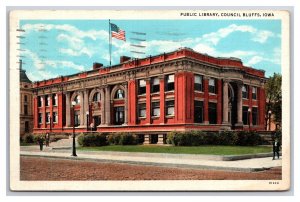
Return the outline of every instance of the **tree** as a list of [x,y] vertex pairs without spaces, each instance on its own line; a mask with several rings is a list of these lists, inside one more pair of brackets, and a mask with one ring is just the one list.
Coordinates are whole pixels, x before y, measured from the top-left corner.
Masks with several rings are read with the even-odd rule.
[[265,124],[265,129],[267,129],[267,124],[270,118],[269,113],[270,110],[271,112],[271,116],[272,114],[274,118],[273,121],[280,126],[281,126],[282,120],[282,115],[281,117],[282,109],[282,75],[278,73],[274,73],[273,76],[269,77],[267,81],[265,86],[266,94],[266,107]]

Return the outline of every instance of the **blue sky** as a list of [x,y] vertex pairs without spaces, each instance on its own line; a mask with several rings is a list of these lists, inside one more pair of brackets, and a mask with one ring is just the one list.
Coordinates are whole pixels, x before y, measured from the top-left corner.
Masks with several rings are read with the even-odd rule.
[[[198,52],[205,53],[217,57],[236,57],[242,59],[244,65],[265,70],[267,78],[275,72],[281,73],[281,21],[277,20],[113,20],[112,18],[111,22],[117,25],[126,32],[126,42],[112,38],[112,64],[118,64],[120,56],[126,55],[126,56],[143,58],[152,55],[156,55],[165,52],[173,51],[181,47],[188,47],[193,49]],[[93,62],[99,62],[109,66],[109,47],[108,20],[21,20],[20,27],[26,31],[20,34],[26,38],[21,38],[21,50],[20,54],[25,63],[23,67],[26,71],[29,78],[34,81],[52,78],[63,75],[67,75],[91,69]],[[130,45],[135,44],[145,46],[145,48],[138,48]],[[137,35],[132,32],[139,32],[146,33],[146,35]],[[136,54],[131,51],[145,52],[145,54]],[[131,38],[138,38],[146,41],[136,41]]]

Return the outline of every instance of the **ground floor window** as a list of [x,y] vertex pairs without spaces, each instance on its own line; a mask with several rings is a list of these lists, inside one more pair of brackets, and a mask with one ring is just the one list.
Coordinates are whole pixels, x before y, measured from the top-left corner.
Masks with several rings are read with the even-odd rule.
[[152,112],[152,116],[158,116],[156,117],[160,116],[160,102],[152,102],[152,107],[151,105]]
[[138,104],[138,111],[139,117],[144,118],[146,117],[146,103],[140,103],[142,104]]
[[38,123],[41,124],[42,124],[43,119],[42,118],[42,113],[39,113],[38,116]]
[[175,109],[174,111],[175,107],[174,109],[175,104],[174,100],[168,100],[170,101],[166,101],[166,114],[167,116],[171,116],[175,114]]
[[29,131],[29,122],[27,121],[25,121],[25,133],[28,133]]
[[48,112],[46,112],[46,123],[50,123],[50,113]]
[[244,125],[248,125],[249,124],[248,119],[249,118],[248,115],[249,117],[248,111],[248,107],[247,106],[243,106],[242,112],[243,114],[243,123]]
[[57,117],[57,112],[53,112],[52,116],[54,117],[52,119],[53,123],[57,123],[57,119],[58,115]]
[[203,121],[203,101],[199,101],[195,100],[194,103],[194,122],[197,123],[202,123]]
[[212,124],[216,124],[217,122],[217,103],[212,103],[210,102],[208,107],[209,117],[209,123]]
[[93,119],[92,130],[95,131],[97,130],[97,126],[101,124],[101,116],[94,116]]
[[258,111],[257,107],[253,107],[252,110],[252,124],[254,125],[258,125]]
[[121,107],[115,107],[114,110],[115,114],[114,112],[115,116],[115,123],[113,124],[117,125],[121,125],[124,124],[124,106],[119,106]]
[[150,137],[150,144],[157,144],[158,140],[158,135],[150,135],[149,139]]

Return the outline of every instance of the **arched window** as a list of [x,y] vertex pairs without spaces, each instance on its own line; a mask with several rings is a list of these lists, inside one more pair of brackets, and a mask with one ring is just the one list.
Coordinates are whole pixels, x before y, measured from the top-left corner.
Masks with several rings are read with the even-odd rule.
[[114,98],[117,99],[123,99],[124,97],[124,91],[120,89],[118,89],[116,93]]
[[100,101],[101,97],[100,98],[100,93],[98,92],[96,92],[93,97],[93,102],[97,102]]
[[78,94],[74,99],[74,101],[77,103],[75,104],[80,104],[80,96]]

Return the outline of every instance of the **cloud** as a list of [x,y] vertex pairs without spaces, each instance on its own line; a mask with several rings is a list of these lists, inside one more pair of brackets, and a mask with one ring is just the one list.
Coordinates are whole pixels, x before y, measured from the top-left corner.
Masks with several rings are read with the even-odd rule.
[[251,58],[247,63],[247,65],[251,66],[256,64],[259,63],[264,60],[264,58],[260,56],[255,56]]
[[264,30],[262,31],[258,31],[253,35],[255,35],[252,39],[253,41],[258,42],[263,44],[264,43],[269,39],[267,38],[274,37],[275,37],[275,34],[269,31]]

